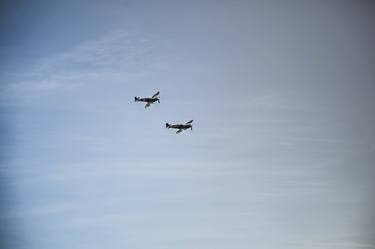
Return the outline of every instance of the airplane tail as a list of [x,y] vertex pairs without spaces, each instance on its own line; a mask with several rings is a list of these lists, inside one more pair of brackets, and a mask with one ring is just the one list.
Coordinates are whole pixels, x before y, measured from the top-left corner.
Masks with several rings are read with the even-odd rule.
[[166,128],[170,128],[170,124],[168,123],[166,123]]
[[134,97],[134,101],[136,102],[139,101],[139,97]]

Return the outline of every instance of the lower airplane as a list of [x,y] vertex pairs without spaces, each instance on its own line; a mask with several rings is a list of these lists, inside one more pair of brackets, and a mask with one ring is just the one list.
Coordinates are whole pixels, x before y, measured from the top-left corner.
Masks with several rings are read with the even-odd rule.
[[176,134],[182,132],[182,131],[190,128],[192,131],[193,124],[192,126],[193,120],[190,120],[190,121],[184,124],[172,124],[166,123],[166,128],[170,129],[168,128],[179,129],[176,132]]
[[134,98],[135,102],[146,102],[145,108],[147,108],[152,104],[153,104],[157,101],[159,104],[160,102],[160,98],[158,97],[160,93],[160,91],[159,91],[152,96],[153,97],[148,97],[144,98],[136,97]]

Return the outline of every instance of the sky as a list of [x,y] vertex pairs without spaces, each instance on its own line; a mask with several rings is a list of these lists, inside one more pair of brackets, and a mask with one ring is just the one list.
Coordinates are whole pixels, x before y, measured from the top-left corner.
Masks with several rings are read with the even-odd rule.
[[[0,247],[14,249],[94,249],[98,248],[167,249],[245,249],[249,248],[264,249],[375,249],[375,165],[375,72],[374,43],[375,3],[370,1],[109,1],[19,1],[0,2],[0,202]],[[142,104],[134,102],[134,96],[147,97],[160,90],[160,101],[146,110]],[[178,134],[165,127],[165,123],[184,123],[194,119],[193,129]]]

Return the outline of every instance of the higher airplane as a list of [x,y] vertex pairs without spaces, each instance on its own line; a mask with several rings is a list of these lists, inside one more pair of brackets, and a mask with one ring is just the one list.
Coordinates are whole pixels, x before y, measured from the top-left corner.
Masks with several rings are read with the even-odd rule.
[[142,98],[138,97],[133,98],[135,99],[135,102],[146,102],[145,108],[147,108],[152,104],[153,104],[157,101],[159,104],[160,102],[160,98],[158,97],[160,93],[160,91],[159,91],[156,93],[151,97]]
[[184,124],[172,124],[166,123],[166,128],[170,129],[168,128],[179,129],[176,132],[176,134],[182,132],[182,131],[190,128],[192,131],[193,124],[192,126],[193,120],[191,120],[186,123]]

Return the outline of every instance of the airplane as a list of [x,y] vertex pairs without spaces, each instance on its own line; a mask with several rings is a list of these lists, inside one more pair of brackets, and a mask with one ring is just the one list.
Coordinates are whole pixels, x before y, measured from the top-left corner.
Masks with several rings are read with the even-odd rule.
[[192,126],[193,120],[191,120],[186,123],[184,124],[172,124],[166,123],[166,128],[170,129],[168,128],[179,129],[176,132],[176,134],[182,132],[182,131],[190,128],[192,131],[193,124]]
[[153,97],[148,97],[144,98],[136,97],[134,98],[135,102],[146,102],[145,108],[147,108],[152,104],[153,104],[157,101],[159,104],[160,102],[160,98],[158,97],[160,93],[160,91],[159,91],[152,96]]

